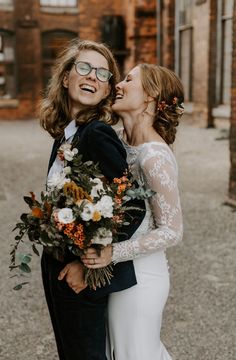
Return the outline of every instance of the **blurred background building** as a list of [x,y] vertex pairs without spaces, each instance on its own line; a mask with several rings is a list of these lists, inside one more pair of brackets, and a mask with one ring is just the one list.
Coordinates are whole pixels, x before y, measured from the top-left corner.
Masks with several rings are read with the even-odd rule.
[[70,39],[78,37],[107,43],[115,53],[122,75],[138,62],[150,62],[169,67],[178,73],[182,80],[185,88],[185,99],[186,117],[206,127],[224,124],[227,128],[231,126],[231,137],[230,142],[231,156],[230,195],[236,201],[236,50],[235,36],[236,32],[234,4],[234,0],[115,0],[0,0],[0,119],[23,119],[36,117],[37,102],[50,77],[52,65],[58,52]]

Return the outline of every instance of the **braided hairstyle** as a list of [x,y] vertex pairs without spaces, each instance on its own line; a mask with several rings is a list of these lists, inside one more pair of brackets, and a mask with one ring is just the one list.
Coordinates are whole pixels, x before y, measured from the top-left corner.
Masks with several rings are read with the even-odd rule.
[[144,91],[156,101],[156,109],[153,123],[153,127],[156,131],[164,140],[169,145],[174,143],[176,134],[176,128],[179,124],[179,120],[182,115],[184,110],[183,106],[184,94],[183,86],[178,76],[172,71],[164,67],[156,65],[143,63],[139,65],[141,72],[141,79]]

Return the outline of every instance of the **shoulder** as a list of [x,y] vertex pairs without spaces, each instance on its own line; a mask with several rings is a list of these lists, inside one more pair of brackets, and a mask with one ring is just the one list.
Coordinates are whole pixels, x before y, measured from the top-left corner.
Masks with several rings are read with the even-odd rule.
[[138,161],[142,169],[143,168],[151,166],[149,165],[157,167],[166,166],[173,168],[176,172],[177,170],[177,165],[175,157],[172,150],[171,149],[168,145],[164,143],[155,142],[151,142],[149,143],[145,143],[140,146],[139,150]]
[[86,126],[84,130],[84,134],[85,134],[91,138],[91,137],[95,139],[95,138],[99,137],[103,138],[103,137],[107,138],[108,137],[118,140],[118,137],[115,130],[113,129],[111,125],[107,124],[102,121],[97,120],[93,120],[87,125]]
[[114,131],[111,126],[112,125],[107,124],[104,122],[100,120],[94,120],[89,123],[88,124],[85,129],[87,131],[91,131],[89,132],[96,131]]

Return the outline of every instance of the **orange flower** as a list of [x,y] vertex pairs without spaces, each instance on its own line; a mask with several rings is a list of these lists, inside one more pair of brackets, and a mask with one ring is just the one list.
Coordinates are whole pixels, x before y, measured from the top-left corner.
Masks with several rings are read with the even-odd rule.
[[73,223],[70,223],[68,224],[64,224],[63,232],[71,239],[72,239],[74,244],[76,245],[81,249],[85,248],[84,247],[84,239],[85,241],[84,228],[82,224],[75,225],[77,224]]
[[101,219],[101,215],[99,211],[95,211],[93,215],[92,219],[94,222],[102,220]]
[[78,224],[76,227],[76,232],[74,234],[74,244],[78,246],[81,249],[85,248],[84,247],[84,243],[85,237],[84,232],[84,228],[82,224]]
[[43,214],[44,215],[42,210],[40,209],[42,208],[37,207],[33,207],[32,210],[31,215],[37,218],[43,218]]
[[121,182],[122,182],[120,178],[115,178],[114,177],[113,182],[117,184],[121,184]]
[[118,187],[117,194],[121,194],[124,190],[125,192],[126,186],[126,184],[120,184]]
[[122,182],[128,182],[128,178],[125,176],[124,175],[121,179]]

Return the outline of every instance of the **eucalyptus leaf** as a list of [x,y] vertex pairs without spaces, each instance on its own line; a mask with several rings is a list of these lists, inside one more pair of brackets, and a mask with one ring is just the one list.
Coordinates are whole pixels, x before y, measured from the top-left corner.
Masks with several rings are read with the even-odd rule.
[[22,221],[22,222],[27,223],[28,218],[28,214],[27,213],[23,213],[20,218]]
[[17,290],[15,291],[22,289],[23,286],[29,283],[30,282],[24,282],[22,283],[21,283],[17,285],[12,289],[15,290]]
[[30,267],[25,263],[21,263],[19,267],[20,270],[26,273],[30,273],[31,271]]
[[33,243],[32,248],[33,252],[37,255],[40,256],[39,252],[34,244]]
[[29,205],[30,208],[32,208],[32,207],[34,203],[34,202],[31,197],[25,196],[23,198],[25,202]]
[[84,165],[89,166],[93,165],[93,162],[91,161],[86,161],[84,164]]
[[31,262],[31,254],[27,254],[27,255],[25,254],[19,253],[16,255],[18,259],[19,259],[21,263],[27,264]]
[[15,291],[22,289],[22,285],[20,284],[16,285],[14,288],[13,286],[13,290],[17,290]]

